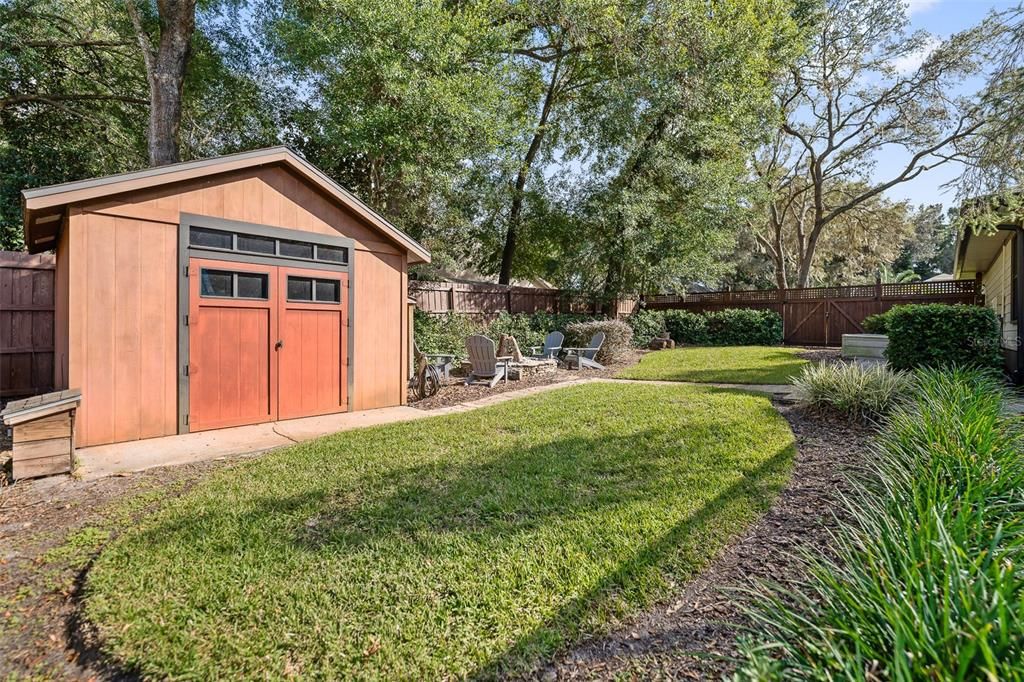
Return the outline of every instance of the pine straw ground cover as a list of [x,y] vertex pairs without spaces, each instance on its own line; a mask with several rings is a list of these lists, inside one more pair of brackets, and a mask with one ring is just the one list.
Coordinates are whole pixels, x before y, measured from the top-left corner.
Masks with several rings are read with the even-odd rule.
[[536,669],[558,649],[666,596],[672,585],[691,578],[730,540],[766,510],[789,476],[794,452],[793,434],[766,398],[704,387],[588,383],[465,413],[344,433],[286,449],[217,474],[120,535],[100,554],[87,578],[85,612],[100,633],[103,648],[128,670],[159,678],[280,678],[294,675],[319,678],[424,678],[485,676]]
[[646,380],[661,380],[712,383],[760,384],[786,384],[809,362],[800,355],[806,352],[803,348],[774,346],[690,346],[681,348],[658,351],[643,356],[639,364],[625,369],[618,374],[618,378]]

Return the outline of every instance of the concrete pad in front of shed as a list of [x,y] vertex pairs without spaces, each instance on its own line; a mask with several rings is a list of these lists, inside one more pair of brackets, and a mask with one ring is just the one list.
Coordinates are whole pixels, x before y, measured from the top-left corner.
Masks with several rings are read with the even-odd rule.
[[82,448],[75,451],[78,462],[77,475],[86,480],[122,473],[139,471],[160,466],[179,465],[223,457],[255,453],[346,430],[428,417],[431,413],[405,406],[399,406],[356,412],[335,414],[206,431]]

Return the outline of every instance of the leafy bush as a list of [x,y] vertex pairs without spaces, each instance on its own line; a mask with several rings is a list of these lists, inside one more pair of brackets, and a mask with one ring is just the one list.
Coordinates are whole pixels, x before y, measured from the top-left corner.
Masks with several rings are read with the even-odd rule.
[[781,317],[775,311],[738,308],[707,312],[699,314],[681,310],[665,311],[665,325],[674,341],[681,344],[727,346],[736,345],[777,345],[783,341],[783,325]]
[[999,323],[994,311],[988,308],[969,305],[915,304],[894,307],[886,313],[889,342],[886,354],[891,365],[899,370],[921,367],[968,366],[997,369],[1002,366]]
[[961,369],[945,371],[931,369],[918,372],[914,402],[892,412],[874,449],[869,476],[844,498],[849,519],[835,532],[834,557],[808,556],[809,579],[788,589],[763,587],[750,611],[760,641],[749,641],[737,679],[870,679],[941,680],[1024,679],[1024,571],[1020,566],[1024,537],[1024,504],[1019,493],[1024,487],[1024,435],[1017,417],[1004,413],[1000,383],[989,372]]
[[643,309],[641,308],[629,316],[626,321],[633,331],[633,343],[638,347],[644,347],[653,339],[661,335],[666,329],[665,314],[661,311]]
[[606,336],[605,340],[595,358],[599,363],[609,363],[619,361],[625,358],[630,350],[633,336],[633,329],[626,323],[619,320],[596,320],[585,322],[576,322],[566,326],[566,347],[584,347],[589,343],[593,335],[599,332],[604,332]]
[[914,387],[914,379],[912,373],[891,370],[883,365],[866,366],[855,363],[823,363],[808,365],[793,382],[795,398],[802,404],[808,407],[837,413],[854,420],[863,420],[877,418],[910,398]]
[[417,309],[414,315],[414,333],[416,342],[420,350],[426,353],[453,354],[460,358],[465,356],[465,337],[474,334],[484,334],[497,341],[502,334],[509,334],[515,337],[524,353],[532,346],[541,346],[544,338],[551,331],[564,331],[571,323],[593,319],[587,316],[574,314],[555,314],[544,312],[529,314],[522,313],[514,314],[502,313],[488,324],[466,314],[450,313],[436,315],[425,313]]
[[421,352],[435,354],[453,354],[461,357],[465,355],[465,345],[464,340],[467,336],[484,332],[484,326],[467,315],[449,313],[434,315],[425,313],[417,309],[414,314],[414,335],[417,346]]
[[888,312],[867,316],[862,323],[866,333],[888,335],[888,323],[889,319]]

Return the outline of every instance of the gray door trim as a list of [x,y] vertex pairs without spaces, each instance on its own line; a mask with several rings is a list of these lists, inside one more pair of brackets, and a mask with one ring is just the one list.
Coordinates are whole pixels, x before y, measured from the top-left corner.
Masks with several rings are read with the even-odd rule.
[[[354,272],[355,251],[353,240],[349,238],[185,213],[181,213],[178,231],[177,286],[177,362],[178,392],[177,433],[182,434],[190,432],[187,418],[189,410],[189,328],[187,318],[189,311],[189,276],[188,267],[191,257],[270,266],[294,267],[348,274],[347,349],[346,367],[347,385],[347,411],[353,411],[354,368],[354,325],[353,321],[355,301]],[[262,255],[223,249],[194,247],[189,244],[189,229],[194,226],[210,228],[257,236],[262,236],[342,247],[348,249],[348,263],[344,264],[281,256]]]

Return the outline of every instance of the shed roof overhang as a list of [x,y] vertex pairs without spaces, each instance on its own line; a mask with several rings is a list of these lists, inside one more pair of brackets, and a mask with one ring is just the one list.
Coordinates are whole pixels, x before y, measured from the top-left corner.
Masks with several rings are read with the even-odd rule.
[[178,163],[127,173],[23,190],[24,237],[29,252],[36,253],[54,248],[67,205],[100,199],[105,197],[252,167],[275,164],[286,166],[340,204],[353,212],[409,254],[409,262],[430,262],[431,257],[428,250],[342,187],[328,176],[288,147],[279,146],[213,158]]
[[955,277],[959,279],[971,278],[978,274],[984,274],[999,254],[1001,248],[1008,240],[1018,227],[1011,225],[1002,226],[993,233],[985,233],[975,234],[969,227],[959,236],[955,251],[956,259],[954,270]]

